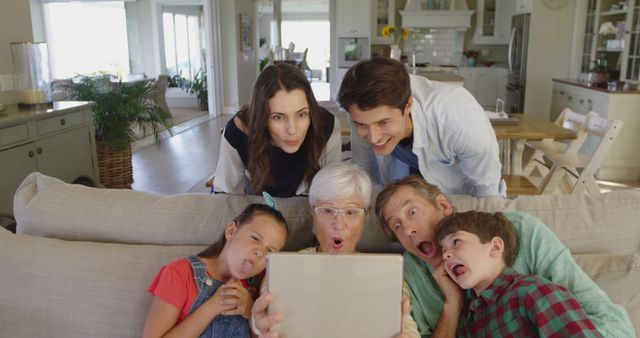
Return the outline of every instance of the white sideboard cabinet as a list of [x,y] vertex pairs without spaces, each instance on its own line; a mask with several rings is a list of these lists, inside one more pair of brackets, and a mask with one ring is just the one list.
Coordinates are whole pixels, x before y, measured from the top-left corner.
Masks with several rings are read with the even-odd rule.
[[82,102],[55,102],[52,108],[40,111],[19,109],[16,105],[7,107],[6,111],[0,113],[0,214],[13,214],[13,196],[17,187],[30,172],[37,171],[61,179],[67,182],[73,182],[81,178],[99,186],[93,120],[91,110],[92,103]]
[[[569,108],[574,111],[585,115],[590,111],[594,111],[601,116],[611,119],[617,119],[623,121],[623,126],[597,176],[601,179],[620,181],[636,181],[640,179],[640,152],[637,147],[640,143],[640,91],[616,91],[610,92],[604,89],[587,88],[584,83],[567,80],[554,79],[553,86],[551,109],[551,119],[555,120],[563,108]],[[589,137],[581,150],[584,154],[591,154],[600,141],[594,137]]]

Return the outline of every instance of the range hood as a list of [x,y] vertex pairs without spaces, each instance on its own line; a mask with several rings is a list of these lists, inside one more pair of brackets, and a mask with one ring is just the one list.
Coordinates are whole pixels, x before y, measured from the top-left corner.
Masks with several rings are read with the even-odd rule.
[[469,9],[465,0],[452,0],[438,1],[438,4],[445,7],[435,9],[435,4],[429,0],[426,4],[422,1],[412,0],[407,0],[404,10],[400,11],[402,18],[402,27],[413,28],[451,28],[463,31],[471,27],[471,17],[474,11]]
[[402,27],[413,28],[453,28],[465,30],[471,27],[471,17],[474,12],[473,10],[402,10],[400,13],[402,17]]

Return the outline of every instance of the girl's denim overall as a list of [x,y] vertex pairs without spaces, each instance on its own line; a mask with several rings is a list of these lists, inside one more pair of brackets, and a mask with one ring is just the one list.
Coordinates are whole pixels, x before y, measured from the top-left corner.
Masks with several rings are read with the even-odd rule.
[[[225,316],[227,315],[218,315],[211,321],[199,337],[202,338],[224,338],[228,337],[239,338],[250,337],[248,320],[239,315]],[[213,296],[216,291],[223,283],[220,281],[212,279],[213,284],[210,286],[206,284],[207,279],[210,279],[207,275],[206,266],[195,256],[186,257],[191,264],[194,274],[196,284],[198,288],[198,295],[194,303],[189,311],[189,316],[208,299]]]

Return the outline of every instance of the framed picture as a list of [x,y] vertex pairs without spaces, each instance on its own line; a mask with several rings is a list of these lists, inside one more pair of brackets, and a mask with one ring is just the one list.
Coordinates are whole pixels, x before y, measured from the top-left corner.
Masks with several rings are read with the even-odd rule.
[[249,51],[253,49],[253,36],[252,17],[248,15],[240,14],[240,45],[242,51]]

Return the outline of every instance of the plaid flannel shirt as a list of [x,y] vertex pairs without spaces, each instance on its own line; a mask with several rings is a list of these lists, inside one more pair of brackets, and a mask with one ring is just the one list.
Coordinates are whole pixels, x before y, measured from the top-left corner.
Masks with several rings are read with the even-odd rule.
[[578,302],[567,289],[538,276],[529,276],[520,274],[508,267],[491,285],[477,296],[472,289],[467,290],[464,308],[458,325],[457,336],[463,337],[602,337],[588,317]]

